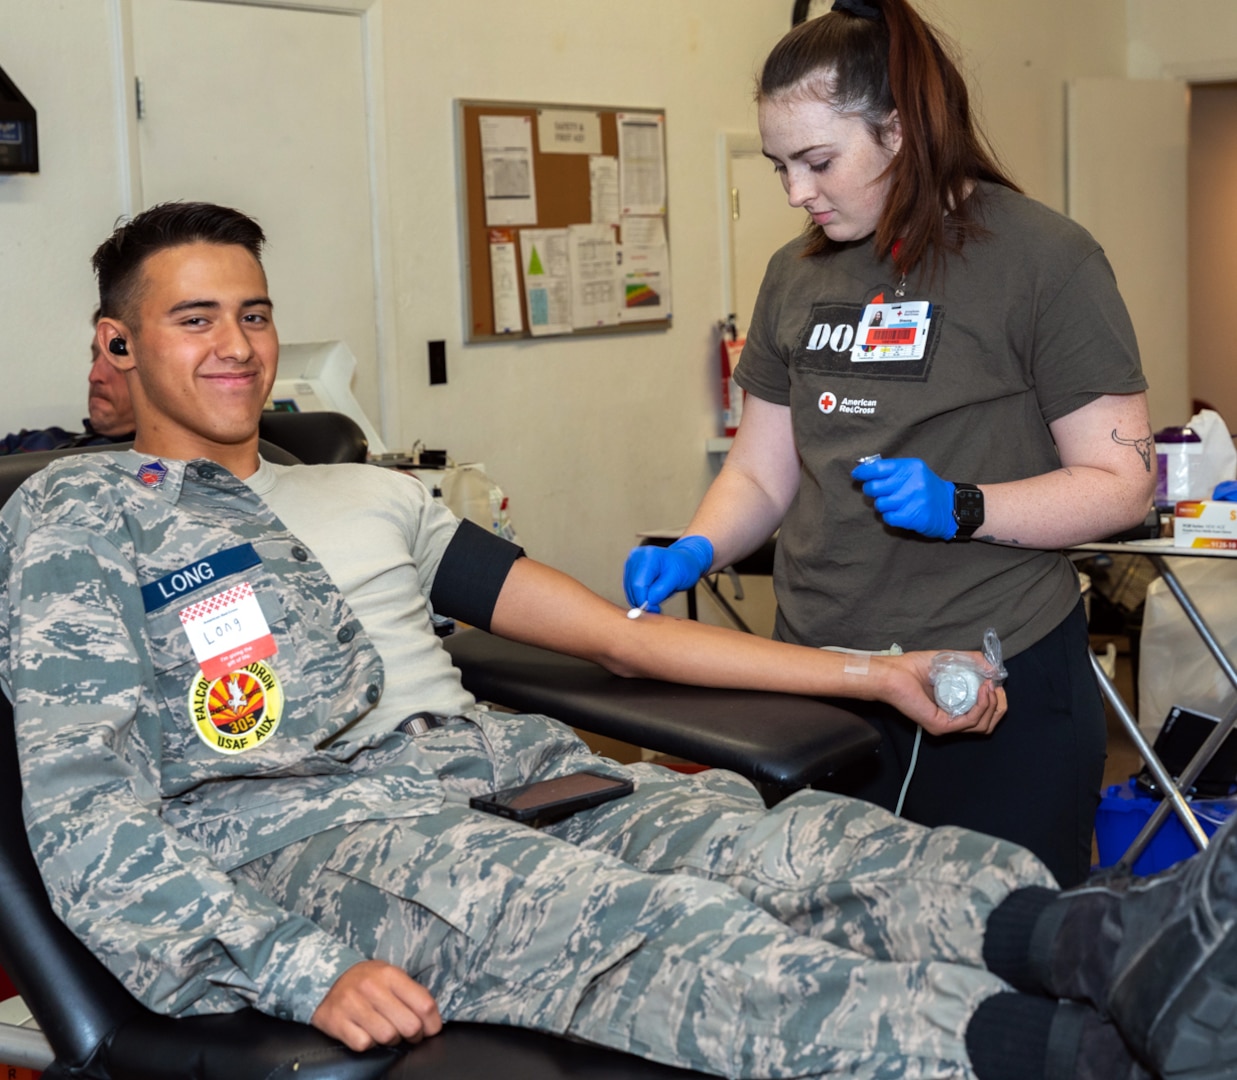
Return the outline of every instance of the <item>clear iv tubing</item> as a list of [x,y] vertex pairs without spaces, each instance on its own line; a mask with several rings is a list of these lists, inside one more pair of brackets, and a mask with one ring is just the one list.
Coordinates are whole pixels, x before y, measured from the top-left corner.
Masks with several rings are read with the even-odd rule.
[[899,795],[894,812],[896,816],[901,816],[906,795],[915,770],[924,728],[917,727],[911,758]]
[[[984,653],[995,676],[996,686],[1007,676],[1002,661],[1001,645],[994,628],[988,628],[984,635]],[[901,816],[907,792],[915,771],[924,728],[917,727],[911,758],[899,795],[894,812],[896,816]],[[987,679],[992,680],[994,675],[989,675]]]

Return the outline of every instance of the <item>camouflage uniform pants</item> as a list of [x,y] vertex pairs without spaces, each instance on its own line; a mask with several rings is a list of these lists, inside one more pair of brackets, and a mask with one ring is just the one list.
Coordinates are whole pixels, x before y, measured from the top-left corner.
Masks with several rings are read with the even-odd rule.
[[540,831],[467,809],[468,795],[598,765],[598,760],[562,726],[540,717],[505,718],[478,714],[417,737],[417,752],[437,767],[449,800],[439,814],[339,827],[234,872],[283,905],[304,914],[363,953],[400,965],[435,995],[444,1018],[504,1023],[571,1035],[673,1064],[733,1077],[972,1077],[962,1037],[978,1002],[1007,987],[981,967],[982,932],[988,912],[1013,888],[1052,881],[1030,854],[1004,842],[950,827],[928,831],[873,806],[820,792],[802,791],[768,811],[752,787],[733,774],[713,770],[689,778],[655,766],[604,767],[636,780],[636,793]]

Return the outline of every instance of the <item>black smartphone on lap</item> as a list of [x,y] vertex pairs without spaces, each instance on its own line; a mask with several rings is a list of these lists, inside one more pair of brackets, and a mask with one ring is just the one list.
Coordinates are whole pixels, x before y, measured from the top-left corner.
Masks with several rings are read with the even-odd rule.
[[472,808],[534,826],[552,823],[577,812],[629,794],[634,790],[631,779],[618,779],[598,773],[583,771],[569,775],[472,797],[469,804]]

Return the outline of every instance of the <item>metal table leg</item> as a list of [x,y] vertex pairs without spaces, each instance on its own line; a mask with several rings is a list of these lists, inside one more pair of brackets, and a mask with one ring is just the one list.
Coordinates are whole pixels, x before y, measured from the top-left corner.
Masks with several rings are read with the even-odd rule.
[[[1188,790],[1211,758],[1237,723],[1237,705],[1234,705],[1201,747],[1182,773],[1178,783],[1171,791]],[[1121,864],[1128,869],[1143,851],[1174,805],[1161,801],[1156,807],[1148,821],[1121,860]],[[1200,848],[1207,846],[1205,841],[1200,843],[1197,837],[1190,833]]]
[[[1175,812],[1200,850],[1208,845],[1207,837],[1182,794],[1189,789],[1227,737],[1237,726],[1237,704],[1233,707],[1199,749],[1176,781],[1169,775],[1141,732],[1134,717],[1099,664],[1098,660],[1092,653],[1092,664],[1103,693],[1115,711],[1165,796],[1124,855],[1119,865],[1128,870],[1146,848],[1170,812]],[[1138,552],[1150,560],[1205,645],[1232,685],[1237,689],[1237,670],[1164,557],[1158,553]]]
[[[1100,663],[1098,658],[1092,651],[1091,663],[1102,692],[1114,709],[1127,733],[1165,794],[1166,801],[1156,810],[1163,812],[1158,820],[1162,821],[1171,808],[1175,810],[1189,834],[1201,850],[1207,846],[1208,838],[1180,791],[1139,728],[1135,718]],[[1126,868],[1134,862],[1145,848],[1159,825],[1154,814],[1123,856],[1121,865]]]
[[1224,652],[1219,642],[1185,591],[1179,580],[1167,563],[1164,557],[1157,554],[1148,554],[1148,557],[1171,591],[1191,623],[1232,685],[1237,689],[1237,670]]
[[[1175,811],[1200,849],[1207,846],[1207,838],[1180,792],[1188,790],[1237,724],[1237,704],[1222,719],[1185,768],[1177,782],[1172,781],[1140,732],[1135,735],[1136,724],[1125,705],[1114,700],[1115,686],[1109,695],[1106,674],[1102,674],[1101,686],[1169,801],[1160,803],[1121,860],[1121,865],[1128,869],[1142,853],[1171,810]],[[1147,553],[1148,557],[1230,683],[1237,689],[1237,670],[1163,556]],[[1093,668],[1099,664],[1093,656]]]

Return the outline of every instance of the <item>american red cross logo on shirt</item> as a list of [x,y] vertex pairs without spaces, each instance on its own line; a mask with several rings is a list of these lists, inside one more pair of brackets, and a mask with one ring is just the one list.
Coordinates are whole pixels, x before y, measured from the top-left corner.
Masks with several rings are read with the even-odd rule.
[[821,412],[827,414],[835,410],[838,403],[837,398],[830,392],[826,391],[820,395],[818,403]]

